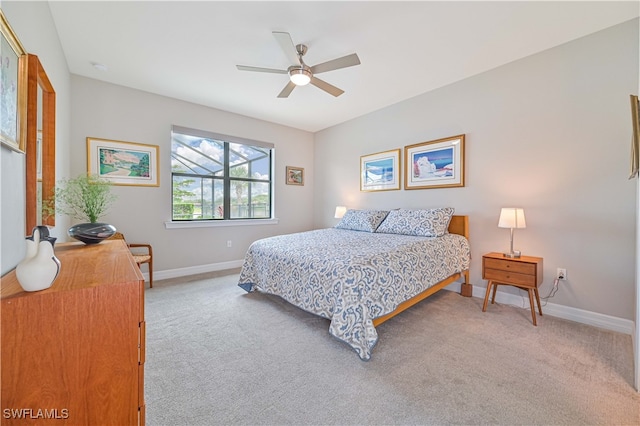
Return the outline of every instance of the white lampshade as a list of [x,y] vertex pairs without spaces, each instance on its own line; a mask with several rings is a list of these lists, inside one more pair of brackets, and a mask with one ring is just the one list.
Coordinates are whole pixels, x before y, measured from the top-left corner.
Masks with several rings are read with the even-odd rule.
[[306,85],[310,82],[311,78],[311,73],[307,70],[302,68],[300,69],[292,69],[289,71],[290,79],[295,85],[300,86]]
[[526,228],[526,222],[523,208],[502,208],[499,220],[498,227],[503,228]]
[[334,218],[335,218],[339,219],[343,217],[347,210],[348,209],[344,206],[337,206],[335,210]]

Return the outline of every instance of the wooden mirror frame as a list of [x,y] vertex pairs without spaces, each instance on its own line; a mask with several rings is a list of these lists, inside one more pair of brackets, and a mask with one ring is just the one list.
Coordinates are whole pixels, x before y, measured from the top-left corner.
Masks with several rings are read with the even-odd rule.
[[[55,140],[56,106],[56,94],[45,71],[36,55],[27,54],[27,95],[26,156],[26,235],[31,235],[33,227],[40,225],[55,226],[55,215],[54,206],[49,206],[45,209],[42,201],[52,199],[55,186]],[[41,162],[41,199],[38,201],[38,163],[39,157]],[[38,123],[42,123],[42,140],[38,147]],[[38,106],[41,93],[41,117],[38,116],[39,112]],[[42,222],[38,223],[38,217],[42,218]],[[40,156],[37,151],[41,149]]]

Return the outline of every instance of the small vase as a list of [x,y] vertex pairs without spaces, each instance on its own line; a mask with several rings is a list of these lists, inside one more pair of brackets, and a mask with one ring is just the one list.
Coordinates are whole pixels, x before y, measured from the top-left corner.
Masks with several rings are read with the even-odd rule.
[[88,245],[91,244],[96,244],[114,235],[117,229],[112,225],[104,223],[82,223],[72,226],[68,231],[68,235],[73,238],[78,240]]
[[56,238],[49,236],[49,229],[45,226],[35,226],[31,236],[26,238],[27,252],[25,258],[16,266],[16,277],[22,288],[26,291],[30,292],[43,290],[50,287],[58,276],[61,264],[59,260],[55,257],[54,248]]

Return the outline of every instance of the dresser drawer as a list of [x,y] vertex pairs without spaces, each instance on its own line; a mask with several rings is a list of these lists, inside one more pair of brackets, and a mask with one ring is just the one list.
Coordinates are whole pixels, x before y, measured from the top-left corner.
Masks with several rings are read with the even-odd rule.
[[536,275],[518,273],[518,272],[507,271],[495,269],[485,269],[483,278],[489,280],[495,281],[503,283],[507,283],[532,287],[536,286]]
[[515,262],[511,260],[503,259],[484,258],[484,268],[489,269],[493,269],[522,274],[535,275],[536,271],[536,264],[531,263],[519,262]]

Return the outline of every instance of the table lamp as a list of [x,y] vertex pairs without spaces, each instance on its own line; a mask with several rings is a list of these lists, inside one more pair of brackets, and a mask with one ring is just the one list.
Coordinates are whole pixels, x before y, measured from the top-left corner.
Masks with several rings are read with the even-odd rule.
[[346,213],[347,209],[345,206],[337,206],[335,210],[334,218],[339,219],[341,219],[344,215]]
[[514,229],[519,228],[526,228],[526,224],[524,212],[523,208],[503,208],[502,207],[498,225],[499,228],[510,228],[510,249],[509,253],[503,253],[504,257],[514,258],[518,258],[522,255],[520,251],[514,251],[513,246],[513,239]]

